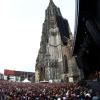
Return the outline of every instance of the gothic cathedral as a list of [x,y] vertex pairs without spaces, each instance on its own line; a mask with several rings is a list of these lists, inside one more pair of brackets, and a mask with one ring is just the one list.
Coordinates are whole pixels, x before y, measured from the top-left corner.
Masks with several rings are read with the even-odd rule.
[[63,18],[59,8],[56,6],[52,0],[50,0],[49,5],[46,10],[45,13],[45,19],[43,25],[42,34],[41,38],[40,47],[37,58],[36,62],[35,71],[35,81],[38,82],[46,80],[46,81],[57,82],[70,82],[79,80],[80,72],[75,61],[74,57],[72,57],[72,51],[73,39],[68,22],[67,20]]

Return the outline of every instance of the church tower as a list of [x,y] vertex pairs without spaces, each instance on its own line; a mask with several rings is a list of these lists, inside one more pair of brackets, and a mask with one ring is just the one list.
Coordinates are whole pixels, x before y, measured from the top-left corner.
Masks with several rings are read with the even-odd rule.
[[45,12],[45,19],[43,24],[41,40],[40,44],[40,48],[38,54],[36,62],[35,71],[35,80],[36,82],[43,81],[43,80],[57,82],[64,81],[68,81],[68,75],[69,71],[68,64],[67,49],[68,41],[70,38],[71,34],[68,22],[67,20],[63,18],[59,8],[56,6],[52,0],[50,0],[49,4]]

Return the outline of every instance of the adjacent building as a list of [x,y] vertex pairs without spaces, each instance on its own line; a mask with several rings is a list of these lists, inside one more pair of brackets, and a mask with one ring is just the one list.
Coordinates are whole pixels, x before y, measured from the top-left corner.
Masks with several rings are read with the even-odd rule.
[[81,77],[87,80],[90,79],[88,80],[92,79],[90,80],[95,80],[99,78],[100,78],[100,0],[76,0],[76,12],[75,21],[75,25],[74,38],[75,36],[74,43],[74,47],[73,54],[75,57],[78,65],[80,69],[82,74]]
[[31,72],[19,71],[12,70],[6,69],[4,71],[4,79],[6,80],[18,82],[22,82],[23,80],[27,78],[29,81],[34,82],[35,80],[35,73]]

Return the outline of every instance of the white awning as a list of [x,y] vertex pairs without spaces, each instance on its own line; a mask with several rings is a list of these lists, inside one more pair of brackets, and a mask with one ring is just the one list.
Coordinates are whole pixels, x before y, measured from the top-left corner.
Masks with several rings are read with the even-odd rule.
[[25,79],[21,82],[27,83],[31,83],[31,80],[30,82],[27,78]]

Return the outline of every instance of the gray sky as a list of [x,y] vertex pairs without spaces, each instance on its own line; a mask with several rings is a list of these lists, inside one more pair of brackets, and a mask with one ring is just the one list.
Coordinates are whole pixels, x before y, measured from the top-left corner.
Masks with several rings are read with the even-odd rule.
[[[0,0],[0,72],[2,72],[3,74],[4,69],[18,70],[21,71],[28,71],[32,72],[35,71],[35,65],[38,52],[40,45],[40,40],[42,33],[42,25],[44,21],[45,17],[45,10],[47,7],[49,3],[49,0]],[[68,19],[69,23],[72,32],[72,34],[74,30],[74,26],[75,8],[75,3],[74,5],[75,0],[53,0],[56,5],[60,8],[62,15],[64,18]]]

